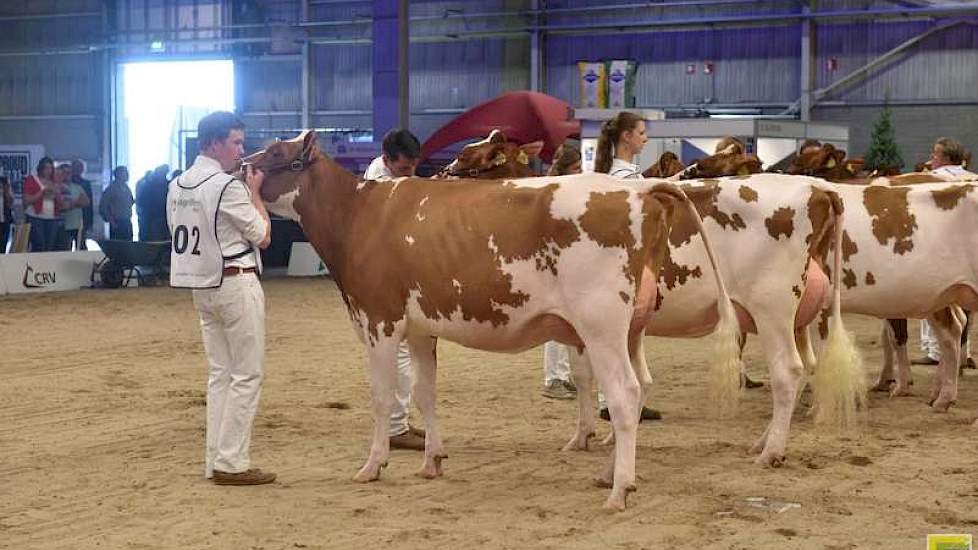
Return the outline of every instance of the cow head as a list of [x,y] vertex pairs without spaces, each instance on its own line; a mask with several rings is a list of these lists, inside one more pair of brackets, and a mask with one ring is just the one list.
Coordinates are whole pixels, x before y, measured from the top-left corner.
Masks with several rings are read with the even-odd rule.
[[307,168],[323,157],[318,147],[316,132],[307,129],[294,139],[275,142],[265,149],[242,159],[242,164],[249,164],[265,173],[265,177],[260,196],[272,213],[298,221],[298,215],[292,205],[302,183],[311,176]]
[[762,163],[757,156],[748,154],[739,154],[719,153],[699,160],[683,174],[682,179],[693,179],[753,174],[760,172]]
[[672,151],[666,151],[660,157],[658,161],[641,174],[646,178],[666,178],[674,175],[685,169],[685,166]]
[[537,157],[542,149],[543,143],[538,141],[522,145],[507,141],[505,136],[500,130],[493,130],[485,140],[465,146],[455,160],[443,169],[438,177],[466,177],[483,179],[522,178],[536,175],[530,167],[530,159]]
[[830,173],[838,171],[844,167],[845,152],[836,148],[830,144],[827,143],[822,145],[820,149],[807,152],[797,156],[787,168],[786,173],[794,175],[824,176]]

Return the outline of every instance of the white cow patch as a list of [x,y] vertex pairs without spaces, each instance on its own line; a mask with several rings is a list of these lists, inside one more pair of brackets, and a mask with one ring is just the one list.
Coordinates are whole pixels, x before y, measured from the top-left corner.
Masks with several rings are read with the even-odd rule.
[[415,240],[412,236],[408,235],[405,236],[405,240],[409,245],[413,245],[415,241]]

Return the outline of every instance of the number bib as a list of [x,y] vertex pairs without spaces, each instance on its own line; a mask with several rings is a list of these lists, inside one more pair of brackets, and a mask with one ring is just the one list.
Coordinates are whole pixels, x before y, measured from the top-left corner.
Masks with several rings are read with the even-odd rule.
[[170,184],[167,206],[170,210],[172,241],[170,271],[170,286],[174,287],[199,289],[220,287],[223,281],[224,258],[217,234],[218,207],[225,190],[235,179],[219,171],[196,183],[182,181],[182,177],[174,179]]

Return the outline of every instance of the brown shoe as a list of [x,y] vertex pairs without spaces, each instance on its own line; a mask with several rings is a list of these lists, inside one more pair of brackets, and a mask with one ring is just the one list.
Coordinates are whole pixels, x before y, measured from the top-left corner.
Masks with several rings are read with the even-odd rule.
[[417,428],[409,424],[408,427],[408,432],[422,438],[422,439],[426,437],[426,433],[424,429]]
[[217,485],[236,485],[240,486],[249,485],[259,485],[271,483],[276,479],[276,473],[264,472],[259,469],[255,468],[238,473],[229,473],[216,470],[213,473],[212,482]]
[[403,449],[424,451],[425,446],[425,439],[410,431],[410,428],[409,431],[403,433],[389,438],[390,447],[394,449]]

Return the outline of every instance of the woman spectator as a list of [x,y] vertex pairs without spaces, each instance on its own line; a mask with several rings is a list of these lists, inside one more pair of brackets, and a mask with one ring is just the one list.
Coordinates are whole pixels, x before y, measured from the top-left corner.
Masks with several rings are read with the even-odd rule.
[[598,139],[595,160],[595,172],[607,173],[613,176],[625,178],[640,178],[640,170],[634,162],[635,157],[640,154],[647,140],[644,120],[637,115],[627,111],[621,111],[613,118],[603,123]]
[[55,181],[55,170],[53,160],[49,157],[43,157],[37,164],[35,175],[30,175],[24,180],[23,197],[27,219],[31,225],[29,242],[31,251],[38,252],[55,250],[58,237],[63,229],[63,223],[61,213],[64,206],[63,186]]
[[0,176],[0,254],[6,254],[12,220],[12,213],[13,197],[8,176]]
[[77,243],[77,250],[84,250],[84,246],[77,240],[80,238],[85,239],[81,232],[83,228],[84,210],[90,203],[88,196],[84,189],[79,183],[75,183],[72,178],[72,167],[69,163],[59,166],[58,172],[65,189],[65,207],[63,212],[64,232],[63,250],[72,250],[72,243]]
[[[567,347],[555,341],[548,341],[544,346],[544,387],[542,391],[542,396],[553,399],[574,399],[577,395],[577,389],[571,379],[569,359]],[[565,142],[555,152],[553,162],[548,172],[547,176],[560,176],[581,173],[581,155],[578,148]]]

